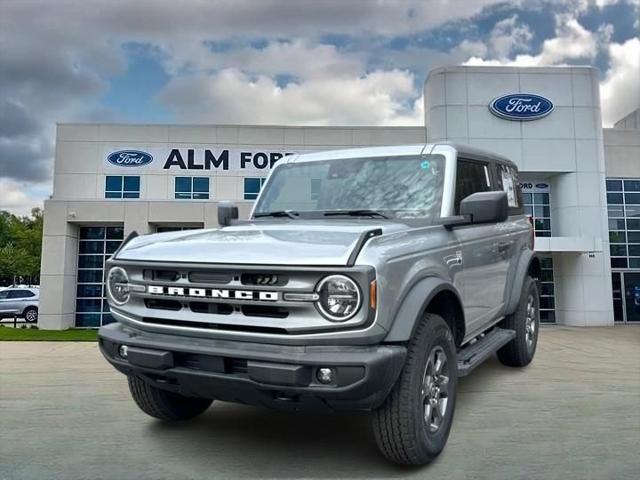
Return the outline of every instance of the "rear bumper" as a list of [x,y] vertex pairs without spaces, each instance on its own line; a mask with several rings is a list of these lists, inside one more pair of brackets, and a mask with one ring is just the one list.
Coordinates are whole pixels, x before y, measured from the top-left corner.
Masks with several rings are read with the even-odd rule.
[[[305,409],[368,410],[379,406],[392,388],[403,366],[406,353],[406,347],[393,345],[355,346],[285,346],[167,335],[135,330],[117,323],[100,328],[99,334],[100,350],[108,361],[118,370],[127,375],[134,374],[160,388],[190,396],[196,396],[283,409]],[[320,367],[332,368],[333,380],[327,385],[320,383],[315,375]],[[120,345],[128,346],[127,358],[122,357],[119,352]]]

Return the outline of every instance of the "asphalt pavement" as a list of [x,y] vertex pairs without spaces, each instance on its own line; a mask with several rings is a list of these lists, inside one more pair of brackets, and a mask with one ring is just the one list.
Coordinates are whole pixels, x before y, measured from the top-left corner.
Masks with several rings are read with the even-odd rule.
[[0,479],[142,479],[327,478],[534,479],[640,479],[640,326],[618,326],[611,328],[543,328],[535,362],[526,369],[511,369],[492,359],[460,382],[458,402],[452,433],[445,451],[432,465],[421,468],[401,468],[388,464],[379,454],[365,413],[318,414],[273,412],[265,409],[216,402],[202,417],[183,424],[165,425],[142,414],[129,397],[125,379],[103,360],[95,343],[0,342]]

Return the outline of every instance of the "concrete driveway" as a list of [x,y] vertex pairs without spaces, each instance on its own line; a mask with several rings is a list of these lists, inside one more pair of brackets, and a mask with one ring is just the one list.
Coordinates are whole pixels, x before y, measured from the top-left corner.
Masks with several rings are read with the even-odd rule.
[[640,327],[621,326],[613,328],[570,329],[557,327],[543,329],[537,356],[530,368],[520,370],[503,367],[494,358],[461,381],[455,421],[447,448],[435,463],[422,469],[399,468],[385,462],[379,455],[369,427],[367,414],[337,414],[281,413],[218,402],[201,418],[180,425],[165,425],[143,415],[129,398],[125,378],[108,366],[93,343],[26,343],[0,342],[0,479],[95,479],[326,478],[567,479],[609,479],[640,478]]

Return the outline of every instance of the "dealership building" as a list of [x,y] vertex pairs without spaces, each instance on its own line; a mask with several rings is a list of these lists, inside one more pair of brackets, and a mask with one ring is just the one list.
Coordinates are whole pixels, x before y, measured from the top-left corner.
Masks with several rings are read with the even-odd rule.
[[[535,218],[536,248],[542,258],[541,311],[543,322],[577,326],[612,325],[616,322],[640,322],[640,110],[635,110],[610,128],[602,129],[598,71],[587,67],[535,67],[527,68],[454,66],[431,70],[425,84],[425,125],[413,127],[311,127],[301,126],[58,124],[57,128],[53,194],[45,203],[39,327],[45,329],[99,326],[113,321],[103,292],[104,263],[131,231],[144,234],[180,229],[217,228],[217,202],[230,199],[239,206],[240,216],[246,218],[271,167],[285,155],[293,153],[370,146],[448,142],[467,144],[506,156],[519,166],[525,210]],[[518,110],[531,114],[525,121]],[[549,108],[539,112],[541,102]]]

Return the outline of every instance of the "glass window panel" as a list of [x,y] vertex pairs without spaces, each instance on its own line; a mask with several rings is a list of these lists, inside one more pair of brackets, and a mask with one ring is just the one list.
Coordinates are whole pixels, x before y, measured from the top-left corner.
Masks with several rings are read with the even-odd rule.
[[626,206],[626,216],[629,217],[640,217],[640,206]]
[[80,227],[80,239],[104,239],[105,231],[104,227]]
[[640,232],[628,232],[627,236],[628,238],[628,243],[640,243]]
[[553,261],[551,257],[542,257],[540,260],[541,264],[541,268],[546,269],[552,269],[553,267]]
[[640,268],[640,258],[630,258],[629,261],[629,268]]
[[176,177],[175,180],[175,192],[191,192],[192,187],[191,186],[191,177]]
[[76,313],[76,327],[100,327],[100,321],[101,315],[98,313],[93,314],[81,313]]
[[538,230],[550,230],[550,220],[546,219],[540,219],[536,218],[535,221],[535,229]]
[[523,193],[523,202],[526,204],[532,204],[533,202],[533,198],[531,193]]
[[105,198],[123,198],[123,196],[122,192],[106,192],[105,194]]
[[610,243],[626,243],[626,237],[625,232],[617,231],[616,232],[610,231],[609,233],[609,237]]
[[540,319],[541,323],[554,323],[556,322],[555,317],[555,312],[550,310],[546,310],[548,311],[541,311],[540,314]]
[[627,192],[640,192],[640,180],[625,180],[624,183],[624,190]]
[[640,205],[640,193],[625,193],[624,195],[626,204]]
[[105,312],[109,312],[110,310],[108,302],[105,297],[103,300],[103,306],[102,311]]
[[534,196],[534,203],[537,205],[541,204],[545,204],[548,205],[549,203],[549,194],[547,193],[535,193]]
[[105,314],[104,316],[103,314],[102,324],[105,325],[116,322],[115,321],[115,320],[111,314]]
[[624,217],[624,207],[620,206],[609,206],[608,209],[608,216],[611,217]]
[[79,268],[90,268],[94,269],[103,267],[103,261],[104,257],[101,255],[80,255],[78,259],[78,264]]
[[540,280],[543,282],[553,282],[553,271],[551,270],[542,270],[541,272],[541,276]]
[[535,236],[538,237],[551,237],[551,232],[549,231],[542,231],[536,230],[535,232]]
[[193,199],[209,199],[209,194],[207,193],[194,193],[193,195]]
[[79,252],[83,254],[100,254],[104,253],[104,241],[100,240],[101,241],[79,241]]
[[550,210],[549,206],[537,206],[537,204],[534,208],[534,216],[537,217],[550,217]]
[[628,219],[627,222],[627,229],[630,230],[640,230],[640,219]]
[[178,199],[191,199],[191,194],[189,193],[182,193],[176,192],[175,194],[175,198]]
[[627,259],[625,258],[611,258],[611,267],[614,268],[627,268]]
[[609,219],[608,221],[609,229],[612,230],[624,230],[625,228],[625,220],[623,219]]
[[554,298],[552,297],[540,297],[540,308],[543,309],[554,309]]
[[78,283],[98,283],[103,281],[103,269],[96,270],[78,270],[78,275],[77,279]]
[[193,192],[201,192],[208,193],[209,191],[209,178],[207,177],[194,177],[193,182]]
[[113,253],[118,249],[122,242],[120,241],[107,241],[106,244],[106,253],[112,254]]
[[258,178],[245,178],[244,181],[244,192],[247,193],[259,193],[260,189],[260,179]]
[[607,203],[610,204],[623,204],[623,194],[621,193],[607,193]]
[[541,294],[544,295],[554,295],[554,284],[552,283],[542,283],[541,286]]
[[620,180],[606,180],[606,185],[607,191],[615,192],[620,191],[622,191],[622,181]]
[[139,192],[124,192],[123,197],[124,198],[139,198]]
[[106,230],[106,238],[108,239],[121,240],[124,238],[124,228],[121,226],[113,226],[111,227],[107,227]]
[[533,216],[533,206],[529,205],[525,205],[524,208],[524,213],[525,215],[529,215]]
[[81,284],[77,286],[77,297],[102,297],[102,284]]
[[138,176],[125,176],[124,179],[124,191],[127,192],[139,192],[140,188],[140,177]]
[[77,299],[76,302],[76,312],[101,312],[102,299]]
[[121,191],[123,187],[123,176],[106,176],[105,183],[105,191]]
[[627,250],[626,245],[623,245],[614,244],[610,245],[610,252],[611,256],[627,256]]
[[628,255],[631,256],[640,256],[640,245],[629,245],[628,248]]

